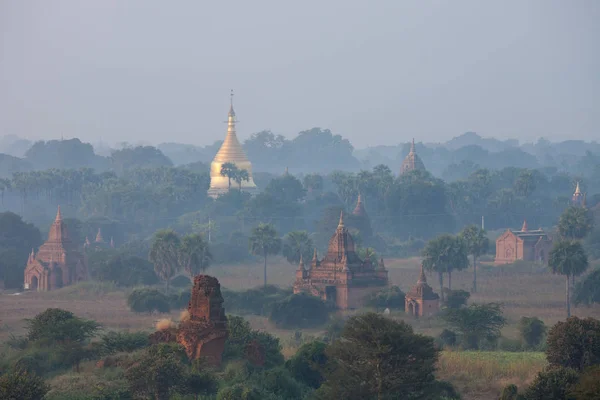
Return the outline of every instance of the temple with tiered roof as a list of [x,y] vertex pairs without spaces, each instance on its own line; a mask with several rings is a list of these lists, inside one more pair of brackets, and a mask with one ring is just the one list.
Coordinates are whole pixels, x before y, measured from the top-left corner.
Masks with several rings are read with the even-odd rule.
[[428,285],[423,266],[422,264],[420,274],[416,285],[405,295],[405,312],[416,317],[431,316],[439,311],[439,295],[433,292],[433,289]]
[[411,145],[409,153],[403,161],[401,166],[400,175],[402,175],[415,170],[420,170],[425,171],[426,169],[424,163],[416,153],[415,148],[415,143],[413,138]]
[[308,269],[305,268],[304,262],[301,258],[296,274],[296,278],[294,286],[294,293],[307,293],[319,297],[339,309],[353,309],[361,307],[366,297],[388,285],[388,273],[382,261],[373,263],[368,259],[362,261],[356,253],[353,238],[345,226],[342,212],[338,226],[334,234],[330,239],[327,253],[323,259],[319,260],[316,249]]
[[77,244],[73,242],[69,236],[67,227],[63,221],[59,206],[58,208],[57,215],[50,229],[48,239],[39,249],[36,254],[33,249],[28,259],[24,274],[24,290],[45,291],[54,290],[81,281],[86,280],[88,275],[86,258],[84,254],[79,251]]
[[552,239],[541,228],[536,230],[529,230],[526,219],[520,230],[513,230],[509,229],[496,240],[496,249],[495,264],[509,264],[519,260],[547,263],[547,258],[552,246]]
[[[245,153],[236,135],[236,115],[233,106],[233,91],[231,97],[230,109],[228,115],[228,128],[226,137],[224,141],[211,164],[210,175],[210,186],[208,191],[208,195],[214,198],[229,191],[232,183],[230,178],[221,174],[223,164],[228,163],[232,163],[240,170],[246,170],[248,174],[248,180],[241,180],[241,190],[254,193],[257,189],[252,177],[252,166]],[[240,186],[234,183],[235,188]]]

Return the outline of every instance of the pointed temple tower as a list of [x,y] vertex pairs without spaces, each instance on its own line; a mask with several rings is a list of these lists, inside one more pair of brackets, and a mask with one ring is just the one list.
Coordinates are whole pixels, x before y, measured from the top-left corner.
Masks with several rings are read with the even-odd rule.
[[417,283],[405,297],[405,309],[407,313],[417,317],[433,315],[439,311],[439,295],[433,292],[433,289],[428,285],[424,271],[423,265],[421,265],[420,275]]
[[572,205],[574,206],[581,207],[585,207],[585,195],[581,191],[579,182],[577,182],[575,191],[574,192],[572,196]]
[[84,255],[78,251],[77,245],[70,240],[67,228],[63,221],[59,206],[55,220],[50,229],[47,241],[41,246],[36,255],[33,250],[29,257],[25,270],[24,277],[24,289],[29,290],[47,291],[57,289],[87,279],[87,263]]
[[361,238],[368,241],[373,235],[371,223],[370,219],[367,213],[363,203],[361,194],[359,192],[357,200],[357,203],[352,213],[352,227],[358,229],[360,234]]
[[319,297],[340,309],[354,309],[362,306],[364,298],[372,293],[380,290],[388,284],[388,274],[382,262],[373,265],[369,260],[361,260],[355,252],[353,239],[345,226],[342,213],[336,231],[330,240],[327,253],[323,259],[319,260],[315,251],[309,270],[305,269],[302,260],[296,272],[296,280],[294,286],[294,294],[304,292]]
[[[230,110],[228,116],[228,128],[226,137],[222,145],[211,164],[210,175],[211,180],[208,195],[215,198],[229,190],[229,178],[221,175],[221,168],[224,163],[233,163],[240,169],[248,171],[249,181],[242,181],[241,189],[253,193],[257,189],[252,177],[252,167],[236,135],[235,125],[236,123],[236,115],[233,106],[233,90],[231,96]],[[237,187],[236,183],[232,181],[232,187]]]
[[407,173],[414,170],[421,170],[426,171],[424,164],[420,158],[415,151],[415,143],[413,138],[409,154],[405,158],[401,166],[400,175]]

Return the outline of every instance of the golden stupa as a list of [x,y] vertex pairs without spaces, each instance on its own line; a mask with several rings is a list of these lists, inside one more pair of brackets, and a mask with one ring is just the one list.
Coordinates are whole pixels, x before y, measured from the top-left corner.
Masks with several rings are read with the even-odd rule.
[[[208,195],[214,198],[221,194],[228,192],[230,186],[228,176],[221,176],[221,168],[224,163],[232,163],[236,165],[238,169],[248,171],[249,181],[242,180],[241,185],[241,189],[252,193],[257,189],[252,177],[252,166],[236,136],[235,124],[236,120],[233,105],[233,92],[232,90],[230,109],[228,115],[228,128],[226,137],[222,145],[216,155],[211,164],[210,175],[211,180]],[[231,187],[238,188],[239,184],[232,179],[231,182]]]

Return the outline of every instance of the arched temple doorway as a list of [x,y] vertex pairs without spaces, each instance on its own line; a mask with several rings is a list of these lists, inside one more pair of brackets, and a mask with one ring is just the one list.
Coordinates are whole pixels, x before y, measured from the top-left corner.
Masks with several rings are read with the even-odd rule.
[[29,289],[33,291],[37,291],[38,289],[38,277],[34,275],[31,279],[31,281]]
[[64,285],[63,276],[63,272],[61,268],[57,267],[51,272],[54,276],[53,281],[54,279],[54,288],[52,289],[58,289],[63,287]]

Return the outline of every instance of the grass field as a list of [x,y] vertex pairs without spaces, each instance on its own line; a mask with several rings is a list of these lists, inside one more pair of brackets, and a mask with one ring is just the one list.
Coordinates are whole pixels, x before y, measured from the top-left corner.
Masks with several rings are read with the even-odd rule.
[[[153,330],[158,319],[164,319],[165,315],[136,314],[128,310],[126,302],[127,292],[119,290],[112,285],[88,282],[49,293],[0,294],[0,343],[13,334],[18,335],[24,333],[25,320],[50,307],[62,308],[73,312],[78,316],[98,321],[107,330]],[[538,316],[549,326],[565,318],[564,301],[564,278],[542,271],[532,271],[530,267],[517,266],[513,267],[482,267],[478,275],[478,293],[472,295],[470,302],[503,302],[508,324],[503,331],[504,337],[517,338],[517,323],[522,316]],[[443,352],[439,366],[439,376],[454,383],[467,400],[494,398],[502,387],[510,382],[519,385],[528,383],[545,364],[543,355],[539,353],[469,352]],[[214,266],[207,272],[218,278],[222,286],[231,289],[244,289],[262,285],[262,264]],[[399,286],[405,293],[416,281],[419,274],[419,259],[385,260],[391,283]],[[286,287],[292,285],[296,267],[279,258],[272,258],[269,262],[268,273],[269,283]],[[254,328],[268,331],[280,337],[285,348],[286,357],[292,355],[295,348],[290,344],[293,332],[275,329],[264,317],[248,317]],[[399,312],[396,317],[411,323],[417,332],[436,336],[444,327],[443,322],[436,318],[416,320]],[[453,274],[453,289],[470,290],[473,272],[469,270]],[[600,304],[590,307],[571,308],[574,316],[600,318]],[[438,293],[437,277],[428,276],[429,282]],[[172,312],[170,317],[176,320],[180,314],[178,310]],[[320,331],[308,331],[304,335],[317,335]]]

